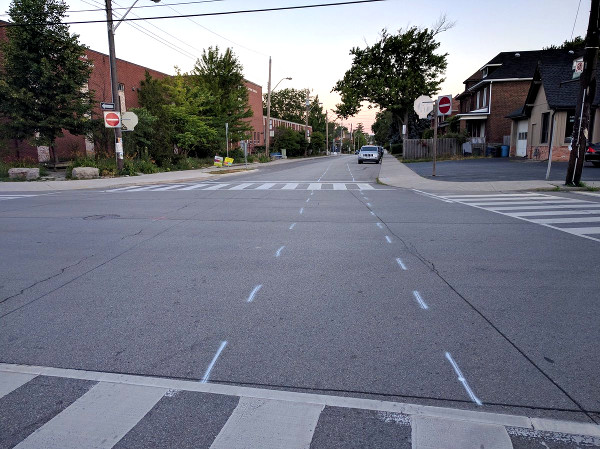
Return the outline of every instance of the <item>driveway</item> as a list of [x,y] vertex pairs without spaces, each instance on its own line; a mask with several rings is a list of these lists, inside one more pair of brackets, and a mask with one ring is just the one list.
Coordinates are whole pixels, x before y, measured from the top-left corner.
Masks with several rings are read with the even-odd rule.
[[[495,158],[475,159],[455,161],[442,161],[436,163],[436,177],[432,179],[432,162],[422,162],[405,164],[413,171],[423,177],[440,181],[470,182],[485,181],[522,181],[545,180],[547,161],[535,161],[519,159]],[[568,162],[552,162],[550,181],[565,181]],[[589,163],[585,163],[582,176],[582,181],[600,181],[600,169],[593,166]]]

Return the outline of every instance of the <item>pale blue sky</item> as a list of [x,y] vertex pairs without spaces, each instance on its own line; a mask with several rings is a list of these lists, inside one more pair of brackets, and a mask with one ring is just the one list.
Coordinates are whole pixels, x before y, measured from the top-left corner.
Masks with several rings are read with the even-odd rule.
[[[311,88],[331,110],[340,98],[330,92],[336,81],[342,77],[351,64],[350,48],[376,42],[382,28],[393,32],[408,26],[430,26],[444,13],[456,24],[454,28],[440,35],[441,51],[449,53],[446,80],[440,93],[457,95],[462,89],[462,81],[501,51],[531,50],[570,39],[579,0],[515,0],[495,1],[481,0],[427,1],[389,0],[379,3],[290,11],[196,18],[192,21],[182,18],[138,23],[151,32],[163,37],[192,55],[185,56],[150,38],[123,22],[116,34],[117,57],[169,73],[177,66],[186,72],[192,68],[196,57],[208,46],[233,47],[243,65],[246,78],[262,85],[265,92],[268,78],[268,55],[273,57],[273,85],[288,75],[294,80],[281,82],[280,87]],[[166,7],[133,10],[138,15],[168,15],[197,13],[321,3],[317,0],[225,0],[200,4],[172,6],[178,12]],[[106,27],[102,24],[72,25],[72,31],[79,34],[81,41],[95,50],[107,52]],[[591,0],[581,0],[581,8],[575,26],[575,36],[585,33]],[[72,10],[91,9],[103,4],[104,0],[66,0]],[[364,109],[352,122],[364,122],[369,130],[375,112]],[[106,16],[101,12],[71,14],[70,20],[100,19]],[[113,0],[113,5],[130,6],[134,0]],[[0,13],[8,10],[9,0],[0,0]],[[186,0],[163,0],[160,4],[172,5]],[[137,6],[154,5],[150,0],[139,0]],[[167,35],[156,29],[154,25],[173,36]],[[205,28],[219,34],[229,41],[210,32]]]

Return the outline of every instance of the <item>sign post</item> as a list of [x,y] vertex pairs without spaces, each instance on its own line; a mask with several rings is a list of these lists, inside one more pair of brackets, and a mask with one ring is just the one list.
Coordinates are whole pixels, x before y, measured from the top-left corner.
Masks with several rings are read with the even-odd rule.
[[451,113],[452,105],[452,95],[446,95],[444,96],[439,96],[434,105],[433,111],[435,111],[434,118],[434,129],[433,152],[433,167],[432,176],[436,176],[437,143],[438,119],[438,115],[443,117]]

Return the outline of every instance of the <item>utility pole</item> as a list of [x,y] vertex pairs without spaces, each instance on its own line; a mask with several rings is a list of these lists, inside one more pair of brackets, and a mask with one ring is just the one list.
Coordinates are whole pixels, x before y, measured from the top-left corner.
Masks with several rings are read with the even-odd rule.
[[434,125],[433,148],[433,163],[432,176],[435,177],[436,175],[436,169],[437,149],[437,145],[438,123],[438,102],[437,99],[434,103],[433,113],[434,115]]
[[[112,9],[111,0],[105,0],[106,9],[109,47],[110,72],[111,78],[112,102],[115,106],[115,112],[121,117],[121,109],[120,100],[118,94],[118,86],[117,69],[115,53],[114,34]],[[117,166],[117,170],[121,172],[123,168],[123,152],[122,131],[120,125],[118,128],[114,128],[115,142],[115,149]]]
[[596,72],[598,53],[598,48],[600,44],[600,0],[592,0],[587,32],[585,41],[584,68],[580,76],[580,91],[577,100],[577,105],[573,130],[572,146],[565,184],[568,185],[578,185],[580,184],[589,130],[590,114],[590,107],[596,92]]
[[270,143],[271,121],[270,115],[271,97],[271,58],[269,55],[269,71],[268,82],[267,105],[267,116],[264,134],[265,136],[265,142],[266,156],[268,159],[270,152]]
[[328,137],[328,110],[326,110],[326,118],[325,116],[326,122],[326,156],[330,155],[329,154]]
[[308,142],[308,126],[309,114],[310,98],[309,94],[311,90],[307,89],[306,94],[306,109],[305,130],[305,149],[304,156],[307,157],[307,152],[309,143]]

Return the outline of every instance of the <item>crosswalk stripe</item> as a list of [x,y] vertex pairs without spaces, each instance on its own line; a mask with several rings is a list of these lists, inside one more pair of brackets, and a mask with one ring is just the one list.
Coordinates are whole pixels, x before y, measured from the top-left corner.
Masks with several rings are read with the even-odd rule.
[[79,449],[83,448],[110,449],[149,412],[164,395],[167,390],[163,388],[150,387],[102,382],[92,388],[80,398],[16,446],[19,449]]
[[182,184],[178,185],[171,185],[163,187],[158,188],[153,190],[154,191],[165,191],[175,189],[179,187],[184,187],[184,185],[180,185]]
[[203,190],[216,190],[221,189],[229,185],[230,184],[214,184],[216,185],[211,185],[211,186]]
[[244,183],[235,186],[228,190],[242,190],[249,186],[253,184],[254,183]]
[[242,397],[234,411],[209,449],[237,449],[248,448],[277,449],[281,448],[292,449],[304,449],[309,448],[320,415],[325,405],[320,404],[296,403],[281,401]]
[[550,209],[560,209],[562,210],[570,208],[600,208],[600,204],[587,203],[585,204],[551,205],[550,204],[537,206],[514,206],[492,207],[485,207],[487,209],[495,211],[516,210],[527,210]]
[[210,184],[204,183],[198,183],[200,184],[195,184],[190,186],[184,187],[178,190],[180,190],[185,191],[198,189],[206,186]]
[[145,186],[131,189],[126,192],[130,192],[147,191],[151,190],[156,189],[154,188],[165,186],[163,185],[151,185],[149,186]]
[[266,183],[257,187],[256,190],[265,190],[269,189],[276,184],[274,183]]
[[539,197],[548,197],[549,195],[540,194],[532,193],[524,193],[522,194],[491,194],[483,195],[485,194],[477,195],[447,195],[443,196],[444,198],[461,200],[462,199],[473,198],[477,199],[478,198],[505,198],[530,197],[534,196]]
[[3,373],[0,377],[0,398],[8,394],[31,380],[36,377],[36,375],[20,373]]
[[590,204],[590,202],[583,200],[568,199],[554,200],[545,200],[531,201],[525,201],[505,202],[501,201],[495,202],[466,203],[465,204],[482,207],[489,206],[501,206],[524,205],[529,205],[550,204],[548,205],[557,204],[571,204],[576,203],[580,204],[584,203],[586,204]]
[[293,190],[297,188],[298,184],[299,183],[286,183],[282,189],[283,190]]
[[130,190],[135,189],[140,187],[141,186],[133,185],[135,186],[130,186],[113,189],[107,190],[107,192],[118,192]]
[[333,186],[333,190],[347,190],[347,187],[345,183],[334,183]]
[[310,183],[308,187],[308,190],[321,190],[322,184],[320,183]]
[[534,216],[567,215],[587,215],[600,214],[600,210],[590,211],[586,210],[582,211],[566,210],[555,210],[553,211],[545,211],[525,212],[509,213],[505,213],[505,215],[516,217],[530,217]]
[[600,222],[600,216],[595,217],[583,217],[561,218],[534,219],[530,219],[530,221],[541,224],[549,224],[554,223],[558,224],[573,223],[598,222]]
[[574,192],[576,193],[586,195],[597,197],[600,197],[600,192],[587,192],[577,191],[579,192]]
[[578,235],[600,234],[600,227],[582,227],[578,228],[574,227],[569,227],[565,228],[560,228],[560,229],[573,234]]
[[362,183],[358,183],[360,184],[357,184],[360,190],[374,190],[374,187],[368,184]]

